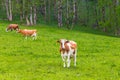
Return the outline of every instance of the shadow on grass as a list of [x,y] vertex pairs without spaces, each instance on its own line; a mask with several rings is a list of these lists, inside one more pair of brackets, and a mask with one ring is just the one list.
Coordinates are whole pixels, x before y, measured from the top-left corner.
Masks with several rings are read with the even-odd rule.
[[73,29],[73,31],[80,31],[80,32],[93,34],[106,36],[118,38],[120,38],[120,36],[116,36],[112,33],[106,32],[101,31],[103,30],[94,29],[91,27],[78,26],[75,26]]

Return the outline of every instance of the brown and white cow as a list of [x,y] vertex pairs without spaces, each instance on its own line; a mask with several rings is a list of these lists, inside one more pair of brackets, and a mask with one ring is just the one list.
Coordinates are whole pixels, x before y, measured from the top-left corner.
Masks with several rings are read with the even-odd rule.
[[22,35],[26,37],[25,38],[26,40],[28,35],[29,36],[33,37],[33,40],[37,39],[37,30],[30,30],[26,29],[20,30],[19,28],[18,33],[24,34]]
[[8,32],[8,30],[12,30],[10,31],[15,30],[17,31],[19,28],[18,24],[12,24],[8,25],[8,27],[6,28],[6,32]]
[[70,58],[73,57],[74,61],[74,66],[76,66],[76,62],[77,48],[77,43],[73,41],[64,39],[61,39],[56,42],[60,43],[60,51],[62,59],[64,63],[63,62],[63,67],[66,67],[67,64],[67,67],[70,67]]

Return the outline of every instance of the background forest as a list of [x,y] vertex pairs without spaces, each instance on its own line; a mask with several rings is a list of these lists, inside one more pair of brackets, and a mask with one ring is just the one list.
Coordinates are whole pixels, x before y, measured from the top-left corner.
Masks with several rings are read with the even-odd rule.
[[17,21],[24,23],[28,25],[35,25],[40,23],[51,24],[57,24],[59,28],[60,27],[65,27],[69,29],[73,29],[75,25],[79,25],[91,27],[94,29],[103,30],[101,31],[107,32],[111,34],[118,35],[120,35],[120,6],[119,2],[120,0],[0,0],[0,19],[2,20]]

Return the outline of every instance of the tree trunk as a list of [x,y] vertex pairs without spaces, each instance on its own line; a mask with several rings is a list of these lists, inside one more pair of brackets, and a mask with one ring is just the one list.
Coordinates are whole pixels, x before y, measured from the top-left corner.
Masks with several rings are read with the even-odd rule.
[[76,6],[77,2],[76,0],[73,0],[73,16],[72,25],[71,29],[72,29],[77,20],[77,4]]
[[86,0],[86,4],[87,14],[86,25],[90,24],[89,23],[89,7],[88,0]]
[[[102,22],[105,23],[105,7],[103,5],[102,10]],[[104,26],[103,31],[106,32],[106,27],[105,28]]]
[[50,1],[51,0],[48,0],[48,22],[50,22],[50,3],[51,5]]
[[54,0],[54,18],[56,21],[57,17],[57,11],[56,4],[56,0]]
[[23,21],[23,14],[21,10],[20,13],[20,21]]
[[26,15],[26,22],[28,27],[30,24],[30,22],[28,18],[28,15]]
[[58,26],[61,27],[62,27],[62,0],[58,0]]
[[66,4],[67,2],[67,6],[66,15],[66,22],[68,30],[69,28],[69,0],[67,0]]
[[37,14],[36,7],[34,4],[34,25],[36,25],[37,18]]
[[32,11],[32,7],[30,7],[30,25],[33,25],[33,18]]
[[20,0],[20,21],[23,21],[23,2],[24,1]]
[[44,19],[46,23],[47,21],[46,16],[47,18],[46,12],[47,14],[46,9],[46,0],[44,0]]
[[119,0],[116,0],[116,4],[118,7],[119,3]]
[[120,33],[119,31],[120,29],[118,26],[119,23],[118,18],[116,11],[116,7],[118,6],[119,2],[118,0],[113,0],[113,9],[114,15],[114,19],[115,23],[114,21],[115,26],[114,24],[115,28],[114,26],[115,32],[115,34],[116,32],[118,36]]
[[9,17],[9,21],[12,21],[12,4],[11,0],[9,0],[9,12],[10,10],[9,14],[10,12]]
[[95,22],[93,26],[94,29],[95,27],[95,29],[99,27],[98,21],[98,17],[97,6],[98,3],[97,0],[93,1],[95,2],[94,8],[94,12]]
[[7,18],[9,21],[9,6],[8,2],[9,4],[8,0],[6,0],[5,4],[6,10]]
[[11,0],[6,0],[5,5],[6,9],[7,19],[10,21],[12,21],[12,4]]

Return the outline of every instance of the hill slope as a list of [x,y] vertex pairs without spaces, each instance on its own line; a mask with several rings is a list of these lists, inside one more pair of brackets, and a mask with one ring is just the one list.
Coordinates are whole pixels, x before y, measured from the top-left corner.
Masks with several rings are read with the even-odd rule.
[[[119,62],[120,56],[120,39],[118,38],[95,34],[85,32],[77,31],[72,31],[60,29],[45,25],[40,25],[32,27],[27,27],[20,25],[20,28],[25,29],[23,28],[33,29],[37,29],[38,31],[38,35],[37,40],[33,41],[31,37],[29,37],[26,41],[24,38],[21,34],[14,32],[16,31],[10,32],[5,32],[5,29],[8,24],[9,23],[2,23],[1,21],[0,28],[0,34],[1,32],[0,39],[0,80],[51,80],[92,80],[116,80],[120,79],[120,60]],[[59,44],[55,41],[62,38],[64,38],[76,41],[78,45],[77,66],[78,67],[73,67],[73,63],[71,60],[71,67],[69,68],[63,68],[63,65],[61,57],[59,51]]]

